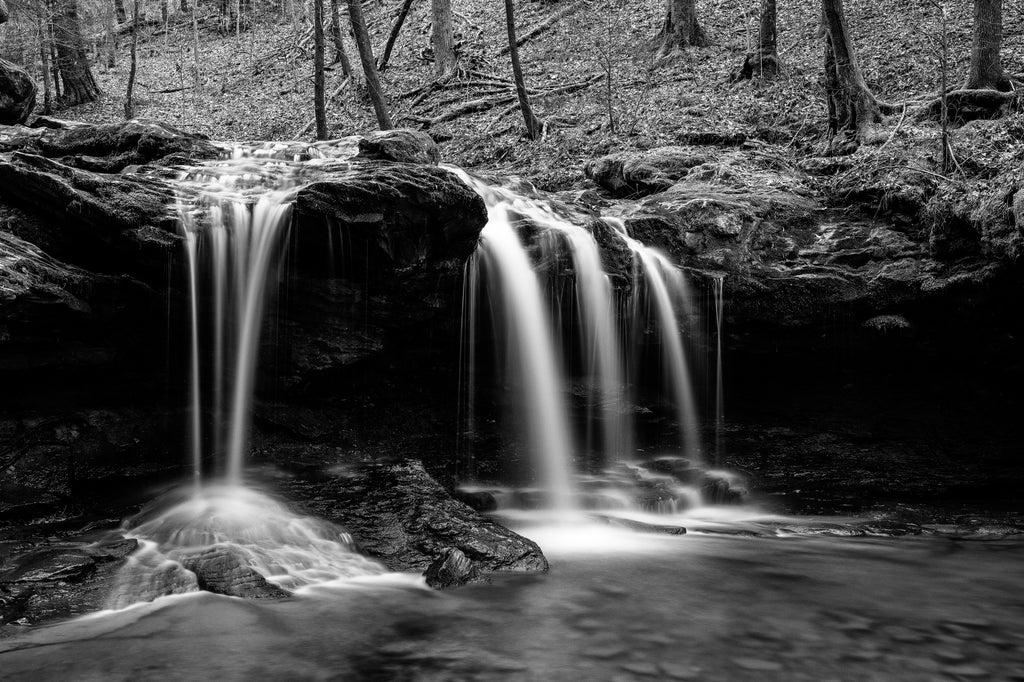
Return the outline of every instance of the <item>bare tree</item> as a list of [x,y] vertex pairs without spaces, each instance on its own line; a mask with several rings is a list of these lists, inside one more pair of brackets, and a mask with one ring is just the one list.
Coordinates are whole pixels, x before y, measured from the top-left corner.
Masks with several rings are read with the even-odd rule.
[[394,127],[384,100],[371,45],[363,14],[360,0],[347,0],[351,25],[363,68],[367,86],[368,95],[372,102],[380,130],[388,130]]
[[1002,37],[1001,0],[975,0],[973,36],[969,74],[965,83],[956,89],[947,87],[945,77],[938,97],[922,107],[920,114],[924,117],[943,121],[945,126],[949,123],[961,123],[976,119],[997,117],[1006,111],[1008,106],[1015,98],[1020,84],[1015,77],[1008,76],[1002,67],[1000,56]]
[[352,68],[344,43],[340,19],[339,0],[331,0],[331,30],[332,40],[334,44],[335,52],[333,63],[341,63],[342,71],[344,77],[349,78],[353,76]]
[[432,27],[431,40],[433,51],[435,76],[441,77],[453,72],[456,67],[456,57],[452,21],[451,0],[432,0]]
[[833,142],[832,151],[838,151],[842,144],[846,149],[853,148],[861,141],[868,126],[881,120],[882,107],[865,82],[861,72],[848,29],[842,0],[823,0],[823,22],[825,42],[825,85],[828,108],[828,133]]
[[53,23],[57,56],[57,65],[63,86],[62,90],[61,105],[72,106],[93,101],[98,98],[100,91],[91,70],[85,48],[79,21],[77,0],[55,0],[53,4],[54,12]]
[[324,23],[324,0],[314,0],[313,32],[314,38],[314,105],[316,125],[316,139],[321,140],[327,139],[328,133],[326,110],[325,76],[324,69],[325,54]]
[[530,139],[536,139],[540,137],[543,125],[533,112],[525,82],[519,57],[512,0],[505,0],[506,24],[509,43],[509,51],[519,104],[524,118],[527,134]]
[[963,89],[974,90],[980,89],[1009,90],[1011,85],[1003,70],[1000,56],[1002,40],[1002,0],[974,0],[974,21],[969,76]]
[[707,41],[706,36],[698,21],[695,0],[667,0],[666,15],[662,29],[658,36],[660,44],[657,54],[659,58],[667,56],[674,52],[686,47],[706,45]]
[[771,78],[777,75],[780,69],[780,63],[777,46],[777,0],[761,0],[758,42],[757,50],[747,54],[743,63],[738,71],[733,75],[734,80],[750,79],[755,77],[766,78]]
[[404,0],[401,8],[390,33],[381,58],[378,69],[382,72],[387,68],[395,43],[399,35],[410,10],[413,0]]
[[[53,107],[53,95],[51,85],[51,75],[49,59],[50,51],[50,47],[48,43],[49,35],[45,29],[42,18],[37,18],[37,31],[39,35],[39,51],[40,61],[44,90],[44,97],[43,112],[48,115],[52,113]],[[0,4],[4,1],[0,0]]]
[[139,8],[140,0],[134,0],[133,5],[133,22],[134,26],[132,34],[132,39],[130,59],[130,68],[126,91],[126,96],[124,104],[125,119],[130,119],[134,118],[134,87],[137,70],[137,53],[139,29]]

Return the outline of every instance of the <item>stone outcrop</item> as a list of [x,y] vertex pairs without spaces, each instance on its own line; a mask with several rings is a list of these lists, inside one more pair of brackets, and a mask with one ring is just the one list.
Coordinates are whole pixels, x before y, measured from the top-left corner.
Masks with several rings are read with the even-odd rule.
[[[183,466],[182,438],[188,356],[185,266],[175,211],[173,177],[183,168],[227,153],[207,139],[147,120],[90,126],[41,117],[40,127],[0,126],[0,385],[6,386],[0,402],[0,451],[15,455],[0,479],[0,512],[23,518],[64,501],[102,498],[119,476],[168,474]],[[279,367],[280,386],[297,391],[321,381],[329,384],[338,370],[383,356],[395,339],[435,336],[434,327],[447,328],[458,309],[456,280],[487,216],[481,199],[446,170],[436,167],[437,145],[419,133],[392,131],[369,137],[360,156],[346,161],[358,144],[346,144],[337,161],[311,167],[295,196],[293,250],[282,315],[268,322],[283,331],[281,352],[270,365]],[[330,229],[336,238],[335,261],[328,261],[331,244],[323,239]],[[138,421],[138,429],[126,429],[121,414]]]
[[[613,154],[587,164],[587,175],[614,195],[641,195],[639,199],[607,202],[600,210],[619,216],[633,236],[668,253],[673,260],[696,271],[724,275],[730,315],[743,325],[814,327],[822,323],[823,311],[839,309],[863,321],[881,314],[905,314],[941,301],[968,306],[973,296],[997,286],[1016,261],[1024,235],[1015,218],[1016,186],[996,192],[970,209],[958,208],[931,186],[926,175],[884,193],[881,179],[876,197],[867,181],[858,191],[843,185],[855,170],[847,165],[805,162],[800,169],[755,148],[702,154],[685,148],[670,147],[647,151]],[[605,266],[627,280],[624,260],[606,249]]]
[[314,514],[341,525],[352,535],[360,551],[396,571],[430,571],[430,579],[444,586],[463,583],[476,577],[476,572],[513,571],[546,571],[549,565],[536,543],[484,517],[463,503],[456,500],[413,459],[353,466],[344,470],[305,475],[281,484],[289,499],[297,500]]

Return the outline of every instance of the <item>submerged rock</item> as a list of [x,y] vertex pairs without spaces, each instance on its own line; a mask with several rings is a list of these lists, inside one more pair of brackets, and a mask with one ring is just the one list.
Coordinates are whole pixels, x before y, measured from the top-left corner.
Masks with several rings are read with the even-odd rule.
[[214,593],[252,599],[276,599],[288,597],[289,593],[270,583],[261,575],[249,566],[228,547],[219,545],[181,558],[181,564],[196,575],[199,588]]
[[[426,472],[418,460],[404,460],[363,465],[313,479],[293,480],[281,485],[291,499],[297,500],[314,513],[342,526],[352,535],[360,551],[396,571],[424,571],[438,561],[435,573],[456,580],[448,584],[461,584],[472,578],[472,571],[546,571],[549,564],[537,544],[481,515],[453,497]],[[454,550],[470,561],[470,569]]]

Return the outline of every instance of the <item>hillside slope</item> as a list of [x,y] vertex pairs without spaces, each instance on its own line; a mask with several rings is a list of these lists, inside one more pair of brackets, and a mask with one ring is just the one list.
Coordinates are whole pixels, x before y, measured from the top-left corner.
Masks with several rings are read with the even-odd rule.
[[[516,6],[520,36],[567,6],[576,7],[521,49],[529,87],[544,92],[594,79],[588,88],[536,97],[535,107],[551,125],[545,141],[525,142],[517,110],[504,104],[430,128],[443,145],[446,159],[468,167],[522,173],[553,189],[578,183],[585,159],[611,150],[642,148],[691,140],[694,133],[730,137],[756,134],[786,152],[812,148],[821,136],[825,113],[821,82],[822,47],[817,0],[788,0],[779,3],[780,50],[785,72],[774,83],[728,83],[756,34],[755,2],[732,0],[697,3],[711,44],[666,63],[654,64],[650,43],[662,20],[663,2],[652,0],[636,5],[616,0],[561,1],[557,3],[521,2]],[[221,139],[275,139],[296,137],[312,119],[312,49],[307,22],[285,18],[275,3],[238,35],[221,35],[212,6],[199,9],[201,85],[195,88],[191,16],[174,14],[167,30],[151,29],[141,37],[137,114]],[[461,101],[512,93],[511,85],[494,87],[492,81],[510,78],[501,5],[473,0],[455,0],[457,38],[461,39],[462,77],[422,98],[416,96],[433,78],[429,54],[429,3],[423,0],[414,4],[382,82],[397,122],[408,126],[449,111]],[[934,40],[938,30],[933,8],[923,0],[849,1],[849,21],[868,83],[887,101],[923,100],[938,89],[939,76]],[[128,43],[122,42],[117,68],[97,71],[105,99],[61,114],[95,122],[121,119],[128,64]],[[331,101],[329,115],[332,134],[341,136],[375,128],[372,111],[359,88],[348,88]],[[971,35],[970,3],[954,3],[950,25],[951,83],[966,77]],[[1004,19],[1004,64],[1020,64],[1024,54],[1024,13],[1008,5]],[[400,3],[375,4],[367,13],[378,52],[385,41]],[[343,83],[339,67],[327,74],[329,93]],[[359,63],[351,39],[346,38],[352,62]]]

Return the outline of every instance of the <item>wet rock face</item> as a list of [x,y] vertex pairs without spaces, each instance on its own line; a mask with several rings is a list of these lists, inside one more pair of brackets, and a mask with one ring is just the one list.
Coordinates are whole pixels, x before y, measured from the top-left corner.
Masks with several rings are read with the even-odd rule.
[[303,188],[297,195],[292,277],[287,281],[288,304],[277,323],[284,332],[275,370],[279,384],[287,389],[301,388],[313,382],[329,380],[330,374],[388,352],[392,340],[438,321],[443,325],[458,307],[463,262],[471,254],[487,216],[482,199],[449,172],[431,166],[396,163],[359,163],[346,172],[331,174]]
[[[66,496],[104,496],[91,483],[176,467],[182,463],[180,440],[185,422],[173,413],[184,403],[188,353],[185,267],[166,164],[195,164],[220,154],[208,140],[154,122],[138,121],[96,126],[42,119],[45,128],[0,127],[0,386],[0,448],[13,447],[18,457],[0,478],[0,513],[27,514],[38,504],[56,504]],[[436,145],[418,133],[393,131],[369,138],[363,156],[333,170],[310,171],[309,184],[295,197],[293,255],[281,316],[274,318],[284,342],[263,366],[280,368],[278,386],[296,390],[315,383],[329,391],[337,370],[382,357],[395,348],[392,341],[413,335],[425,342],[456,313],[462,262],[471,252],[487,216],[482,200],[449,172],[436,167]],[[85,436],[36,442],[62,424]],[[125,441],[119,413],[137,420],[142,432]],[[322,238],[330,227],[336,240],[336,260],[326,264],[330,246]],[[116,172],[136,164],[148,164],[142,174]],[[118,441],[105,457],[97,444]]]
[[537,544],[485,518],[463,503],[456,500],[413,459],[398,462],[370,464],[314,478],[295,479],[281,485],[291,500],[297,500],[315,514],[339,524],[352,534],[360,551],[396,571],[425,571],[433,565],[432,579],[449,586],[474,579],[474,571],[547,571],[548,563]]
[[[615,202],[605,211],[622,218],[633,237],[667,252],[674,261],[698,270],[724,273],[729,315],[742,324],[808,328],[823,324],[823,310],[841,310],[862,322],[879,315],[906,314],[939,301],[968,306],[967,299],[990,288],[1012,268],[1019,228],[1005,229],[1015,203],[1013,190],[1000,194],[984,221],[977,215],[966,216],[954,205],[926,210],[927,192],[906,201],[886,195],[888,204],[877,203],[870,192],[861,195],[820,175],[849,171],[805,164],[801,169],[754,150],[693,152],[686,148],[670,147],[647,151],[616,154],[589,163],[587,173],[596,183],[616,195],[642,195],[640,200]],[[831,205],[846,198],[843,209]],[[613,267],[622,258],[610,257]]]
[[10,539],[0,532],[0,638],[10,633],[7,624],[30,625],[78,615],[103,608],[117,572],[127,556],[138,547],[137,541],[108,535],[105,540],[88,542],[81,538],[49,539],[40,545],[31,537]]

